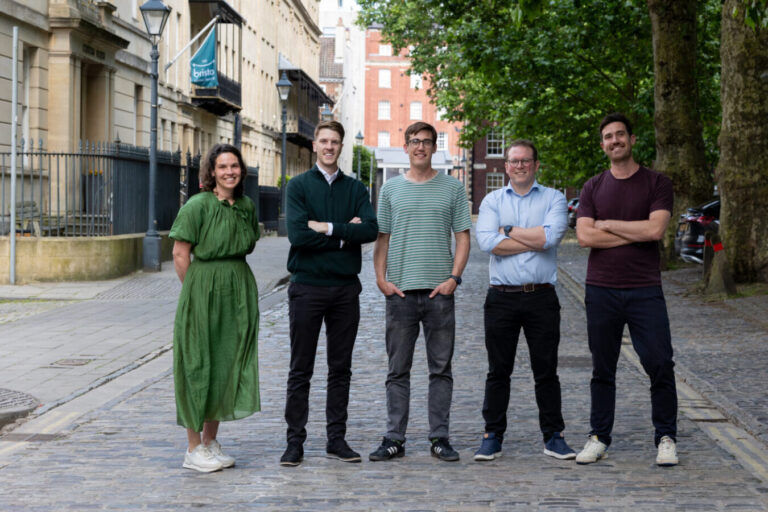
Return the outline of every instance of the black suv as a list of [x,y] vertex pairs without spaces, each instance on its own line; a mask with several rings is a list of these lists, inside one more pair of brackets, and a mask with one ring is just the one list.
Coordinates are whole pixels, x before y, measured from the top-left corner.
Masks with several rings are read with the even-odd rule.
[[675,239],[675,249],[684,261],[699,263],[703,263],[703,253],[705,237],[707,231],[719,232],[720,199],[716,198],[698,206],[688,208],[686,213],[681,215],[679,219]]

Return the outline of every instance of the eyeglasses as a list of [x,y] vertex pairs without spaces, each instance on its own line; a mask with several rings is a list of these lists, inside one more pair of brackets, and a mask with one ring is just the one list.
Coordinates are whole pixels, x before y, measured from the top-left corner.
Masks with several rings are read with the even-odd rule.
[[422,145],[427,149],[432,147],[434,143],[434,141],[430,139],[414,139],[416,138],[408,140],[408,144],[413,147],[419,147],[417,146]]
[[528,159],[512,160],[506,160],[506,163],[513,167],[516,167],[521,166],[525,167],[531,164],[535,160],[532,158],[526,158]]

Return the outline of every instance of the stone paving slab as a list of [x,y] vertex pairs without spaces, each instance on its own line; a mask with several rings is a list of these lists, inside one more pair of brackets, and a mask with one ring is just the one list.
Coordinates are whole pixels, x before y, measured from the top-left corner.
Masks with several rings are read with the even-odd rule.
[[[0,301],[0,386],[35,395],[46,407],[52,407],[87,392],[116,376],[135,367],[135,362],[159,350],[169,350],[172,339],[173,318],[181,285],[170,261],[163,263],[161,273],[139,273],[113,280],[72,283],[37,283],[16,286],[0,285],[0,297],[12,297]],[[271,236],[258,241],[254,252],[246,258],[255,275],[262,297],[269,295],[274,288],[287,279],[286,259],[290,244],[287,239]],[[0,404],[0,427],[17,414],[15,409],[4,415]]]
[[[493,511],[522,510],[632,511],[688,510],[693,511],[768,510],[768,485],[752,476],[728,452],[710,439],[692,420],[682,417],[679,426],[680,465],[671,469],[655,467],[647,378],[622,357],[619,366],[615,440],[605,461],[587,467],[543,457],[527,349],[521,340],[512,386],[507,437],[502,458],[490,463],[474,463],[470,457],[478,445],[483,425],[481,415],[483,384],[487,367],[481,321],[487,276],[486,257],[475,249],[457,300],[458,310],[451,437],[463,460],[447,464],[428,456],[426,409],[427,376],[423,342],[417,344],[412,381],[411,417],[405,458],[390,462],[347,464],[324,458],[325,349],[321,342],[312,389],[305,462],[298,468],[281,468],[277,462],[284,447],[285,425],[282,418],[289,353],[286,300],[262,312],[260,340],[261,391],[263,411],[247,419],[222,425],[219,438],[227,451],[237,458],[237,467],[207,476],[180,468],[186,443],[183,430],[175,424],[172,377],[162,374],[147,387],[92,412],[57,439],[27,444],[15,463],[0,469],[0,510],[181,510],[207,508],[214,510],[326,510]],[[347,439],[353,447],[365,455],[377,445],[385,428],[384,385],[387,358],[384,349],[384,302],[374,285],[370,254],[364,260],[361,328],[355,353]],[[577,297],[562,288],[558,290],[562,307],[561,378],[567,439],[578,450],[588,429],[589,373],[583,311]]]

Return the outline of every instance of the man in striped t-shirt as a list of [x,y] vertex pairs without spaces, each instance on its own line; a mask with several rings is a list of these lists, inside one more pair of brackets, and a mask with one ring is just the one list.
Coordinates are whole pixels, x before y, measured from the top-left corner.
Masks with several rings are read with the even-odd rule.
[[[368,457],[374,462],[403,456],[410,397],[410,373],[415,345],[421,323],[424,330],[429,371],[428,414],[432,455],[442,460],[457,461],[460,455],[449,444],[449,419],[453,382],[451,367],[455,336],[454,295],[469,256],[471,219],[463,185],[456,179],[440,173],[431,167],[431,159],[436,150],[436,129],[425,122],[416,122],[405,131],[405,152],[409,155],[410,167],[407,173],[387,181],[381,190],[378,211],[379,233],[374,252],[374,263],[378,287],[386,297],[386,343],[389,365],[386,387],[388,419],[387,430],[381,445]],[[451,252],[451,232],[456,238],[456,257]]]

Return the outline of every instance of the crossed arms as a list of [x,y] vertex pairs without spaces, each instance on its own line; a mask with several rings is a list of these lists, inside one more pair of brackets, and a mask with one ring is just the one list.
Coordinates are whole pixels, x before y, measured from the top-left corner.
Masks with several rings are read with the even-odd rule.
[[657,241],[662,238],[672,215],[668,210],[656,210],[651,212],[647,220],[627,221],[607,219],[603,220],[596,220],[590,217],[581,217],[577,219],[576,230],[577,238],[581,247],[602,248],[611,248],[638,242]]

